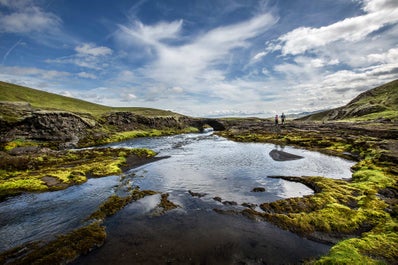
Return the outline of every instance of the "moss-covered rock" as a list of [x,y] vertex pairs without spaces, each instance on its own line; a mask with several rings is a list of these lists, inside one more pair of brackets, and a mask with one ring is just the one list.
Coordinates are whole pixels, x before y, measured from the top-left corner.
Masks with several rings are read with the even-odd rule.
[[126,149],[104,148],[95,149],[58,151],[47,150],[37,153],[29,153],[22,155],[14,156],[4,152],[0,152],[0,198],[25,192],[49,191],[63,189],[73,185],[84,183],[89,177],[98,177],[121,174],[123,169],[128,168],[130,164],[138,165],[136,162],[144,163],[156,155],[154,151],[147,149]]

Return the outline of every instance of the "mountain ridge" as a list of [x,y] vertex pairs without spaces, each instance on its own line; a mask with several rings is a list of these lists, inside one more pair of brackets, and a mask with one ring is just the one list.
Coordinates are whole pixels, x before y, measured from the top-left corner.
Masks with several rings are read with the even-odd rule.
[[303,121],[335,121],[339,120],[356,121],[373,121],[377,120],[382,121],[398,121],[398,79],[382,85],[368,90],[360,94],[350,101],[350,102],[343,106],[313,114],[297,119]]

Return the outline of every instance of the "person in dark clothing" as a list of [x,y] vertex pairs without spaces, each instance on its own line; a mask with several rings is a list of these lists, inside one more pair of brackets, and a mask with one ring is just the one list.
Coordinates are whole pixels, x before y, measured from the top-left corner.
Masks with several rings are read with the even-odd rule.
[[281,118],[281,123],[284,124],[285,122],[285,115],[286,114],[282,113]]
[[278,125],[278,121],[279,123],[278,119],[278,115],[276,115],[275,118],[275,125]]

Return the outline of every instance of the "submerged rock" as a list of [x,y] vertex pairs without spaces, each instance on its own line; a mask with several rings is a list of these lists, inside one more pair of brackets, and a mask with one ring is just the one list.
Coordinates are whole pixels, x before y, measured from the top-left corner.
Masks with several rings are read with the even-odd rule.
[[278,161],[285,161],[301,159],[304,157],[296,155],[282,151],[276,150],[278,149],[272,149],[269,154],[273,160]]
[[187,192],[193,197],[199,197],[199,198],[203,197],[207,195],[206,193],[200,193],[194,192],[190,190]]

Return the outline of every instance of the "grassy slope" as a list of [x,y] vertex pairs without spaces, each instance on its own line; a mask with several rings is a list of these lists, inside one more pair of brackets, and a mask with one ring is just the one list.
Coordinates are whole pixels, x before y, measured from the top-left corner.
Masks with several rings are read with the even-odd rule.
[[350,121],[357,121],[376,120],[380,118],[388,118],[392,120],[398,120],[398,80],[396,80],[362,93],[346,105],[342,107],[310,115],[298,120],[333,120],[332,113],[338,111],[341,113],[346,113],[339,118]]
[[25,87],[3,82],[0,81],[0,101],[13,102],[29,102],[34,109],[49,110],[58,110],[79,113],[87,113],[97,117],[107,112],[116,111],[129,111],[148,116],[173,116],[180,115],[169,111],[149,108],[129,107],[125,108],[117,107],[110,107],[92,103],[85,101],[59,95]]

